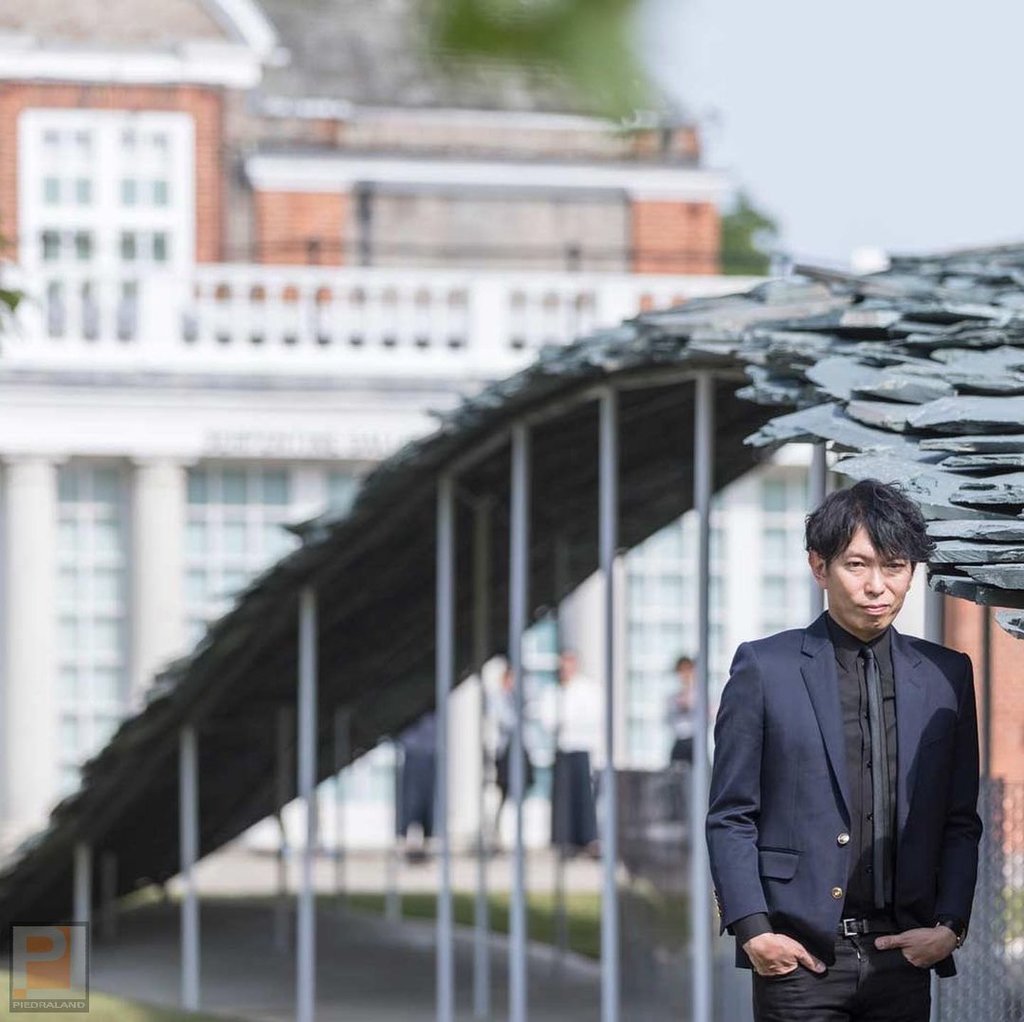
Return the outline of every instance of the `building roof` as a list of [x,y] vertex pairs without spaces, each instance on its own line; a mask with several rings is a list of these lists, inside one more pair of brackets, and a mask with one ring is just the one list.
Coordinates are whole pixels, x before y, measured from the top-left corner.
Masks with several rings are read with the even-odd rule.
[[411,0],[306,0],[261,0],[261,5],[279,33],[282,45],[291,55],[286,66],[268,68],[261,91],[269,98],[328,99],[365,107],[466,109],[502,111],[586,114],[594,113],[583,98],[548,67],[519,66],[455,56],[437,56],[428,50],[427,4]]
[[[789,441],[824,440],[844,456],[836,468],[848,477],[899,481],[921,505],[939,545],[929,566],[932,586],[955,596],[1008,608],[1024,608],[1024,247],[924,259],[897,259],[888,273],[859,279],[815,270],[729,298],[698,300],[545,353],[530,368],[490,386],[442,420],[437,433],[406,446],[368,477],[351,512],[301,526],[303,545],[253,583],[192,653],[159,679],[146,710],[123,724],[108,746],[84,768],[82,789],[55,809],[48,829],[24,846],[0,877],[0,916],[41,919],[61,918],[70,902],[70,849],[81,838],[118,855],[120,891],[177,872],[177,742],[183,722],[199,727],[201,854],[209,853],[275,809],[273,743],[276,710],[296,699],[298,593],[312,585],[319,602],[320,721],[318,775],[333,773],[331,707],[351,710],[354,757],[405,726],[434,703],[435,492],[440,472],[457,471],[457,674],[472,672],[472,508],[492,502],[491,611],[485,638],[489,655],[506,647],[508,572],[509,431],[513,422],[530,422],[533,452],[530,611],[539,615],[597,567],[597,394],[610,383],[620,390],[620,541],[631,548],[692,506],[693,375],[711,369],[716,375],[715,486],[722,487],[754,466],[763,453]],[[1024,613],[1008,609],[997,616],[1004,629],[1024,637]],[[567,549],[565,586],[555,591],[555,542]]]
[[58,0],[35,0],[29,4],[8,0],[0,0],[0,32],[31,36],[51,46],[65,44],[95,48],[129,48],[161,46],[185,40],[223,40],[226,36],[225,30],[203,0],[167,0],[156,5],[135,0],[75,0],[74,5]]

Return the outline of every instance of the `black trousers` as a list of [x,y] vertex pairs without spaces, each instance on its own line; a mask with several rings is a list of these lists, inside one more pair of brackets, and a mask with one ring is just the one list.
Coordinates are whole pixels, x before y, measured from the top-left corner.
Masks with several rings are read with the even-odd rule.
[[904,958],[901,949],[878,950],[874,946],[875,935],[837,939],[836,964],[819,975],[799,965],[795,972],[777,977],[753,976],[753,1007],[755,1022],[928,1022],[930,1009],[930,970],[915,967]]
[[581,751],[559,752],[555,756],[552,799],[552,843],[557,847],[584,848],[598,838],[595,801],[591,776],[589,752]]
[[397,831],[399,836],[406,836],[409,826],[415,823],[422,827],[424,838],[430,838],[433,834],[436,763],[435,753],[406,749],[401,775],[399,793],[399,811],[397,815]]

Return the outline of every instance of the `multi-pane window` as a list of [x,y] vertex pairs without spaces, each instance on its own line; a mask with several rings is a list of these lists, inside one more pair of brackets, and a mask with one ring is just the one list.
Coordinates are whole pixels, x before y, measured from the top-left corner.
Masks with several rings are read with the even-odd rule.
[[58,518],[57,652],[61,790],[69,793],[77,784],[80,765],[106,743],[127,710],[128,693],[127,662],[127,571],[128,543],[126,481],[118,467],[74,462],[58,469]]
[[555,752],[554,733],[550,730],[551,722],[542,719],[542,709],[550,691],[558,683],[558,626],[555,616],[549,615],[529,626],[524,633],[522,651],[526,718],[524,734],[524,741],[535,769],[535,781],[532,792],[544,795],[550,795],[552,779],[552,766]]
[[189,470],[187,488],[186,563],[186,610],[191,641],[195,642],[202,636],[208,623],[223,614],[252,578],[297,545],[297,538],[282,527],[294,517],[290,510],[291,492],[289,472],[284,468],[226,465],[204,465]]
[[[712,711],[727,677],[730,659],[738,642],[765,633],[806,624],[808,581],[802,542],[807,495],[806,470],[803,466],[769,465],[716,495],[712,503],[709,569],[709,693]],[[697,648],[697,520],[692,511],[627,554],[627,670],[625,745],[628,766],[655,768],[666,764],[671,740],[666,721],[667,702],[678,683],[672,669],[679,654],[695,655]],[[747,630],[752,613],[755,624],[753,635]]]
[[809,580],[803,541],[804,522],[807,506],[807,471],[801,466],[773,466],[767,469],[760,483],[762,558],[761,570],[762,606],[762,630],[766,634],[806,624]]
[[[691,511],[631,551],[626,557],[627,653],[626,733],[625,749],[631,766],[654,768],[666,763],[671,740],[666,720],[667,701],[678,684],[673,667],[679,656],[696,654],[698,621],[697,606],[698,518]],[[717,495],[712,505],[709,558],[710,649],[709,666],[713,682],[726,668],[725,629],[722,621],[727,612],[727,584],[725,550],[728,538],[721,510],[722,502]]]
[[184,113],[31,109],[22,113],[19,124],[20,193],[19,210],[21,227],[20,259],[30,274],[37,273],[49,333],[55,337],[82,335],[88,339],[115,338],[128,342],[136,337],[140,278],[164,270],[184,271],[192,257],[194,228],[192,120]]

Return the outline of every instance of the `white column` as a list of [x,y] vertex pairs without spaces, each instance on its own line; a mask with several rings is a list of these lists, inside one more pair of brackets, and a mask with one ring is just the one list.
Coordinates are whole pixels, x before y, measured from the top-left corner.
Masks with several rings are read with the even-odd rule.
[[628,744],[629,686],[627,652],[628,648],[628,572],[625,553],[618,553],[614,563],[614,586],[613,633],[612,642],[615,651],[613,681],[614,746],[612,752],[618,770],[631,765],[627,760]]
[[136,463],[133,483],[132,630],[131,692],[133,704],[138,705],[158,670],[175,657],[185,652],[186,636],[184,594],[184,541],[186,522],[186,472],[184,466],[169,460],[145,460]]
[[448,759],[449,787],[449,828],[454,844],[470,847],[476,838],[480,819],[479,792],[484,781],[481,748],[485,738],[481,724],[482,714],[482,697],[480,685],[474,682],[460,685],[452,691],[449,702],[450,741]]
[[599,572],[595,572],[587,578],[562,601],[559,608],[563,648],[575,651],[578,655],[580,670],[590,678],[600,677],[603,668],[602,653],[604,641],[603,592],[602,577]]
[[59,792],[58,721],[56,687],[56,589],[57,501],[55,465],[42,458],[8,460],[4,468],[5,524],[3,559],[2,621],[6,652],[4,659],[0,782],[3,786],[3,801],[0,813],[0,844],[8,848],[44,824],[48,812]]

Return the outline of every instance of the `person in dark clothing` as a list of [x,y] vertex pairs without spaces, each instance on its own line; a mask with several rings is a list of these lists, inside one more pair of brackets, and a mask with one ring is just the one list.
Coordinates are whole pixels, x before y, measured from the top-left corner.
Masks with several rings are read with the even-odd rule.
[[397,741],[403,752],[398,796],[399,804],[396,816],[398,836],[408,841],[410,828],[418,825],[422,838],[419,847],[406,848],[408,856],[416,860],[426,855],[426,846],[433,833],[435,797],[437,730],[435,714],[430,711],[402,732]]
[[929,969],[944,977],[956,973],[952,954],[966,936],[976,880],[981,822],[978,813],[978,738],[971,662],[964,654],[898,632],[891,626],[909,590],[915,566],[933,549],[919,510],[898,488],[867,479],[830,496],[807,519],[806,544],[813,576],[828,595],[828,610],[806,629],[795,629],[738,647],[719,710],[706,834],[722,929],[736,935],[737,965],[753,968],[754,1015],[757,1022],[927,1022],[930,1008]]
[[670,753],[670,763],[684,762],[692,765],[694,725],[693,714],[695,663],[692,657],[684,655],[677,659],[674,670],[679,682],[679,687],[671,693],[667,706],[666,719],[670,729],[673,741]]

